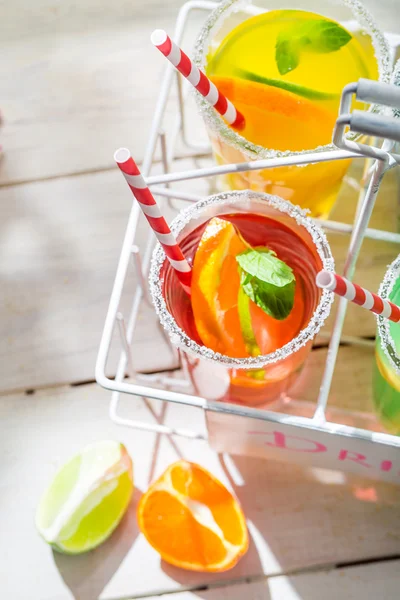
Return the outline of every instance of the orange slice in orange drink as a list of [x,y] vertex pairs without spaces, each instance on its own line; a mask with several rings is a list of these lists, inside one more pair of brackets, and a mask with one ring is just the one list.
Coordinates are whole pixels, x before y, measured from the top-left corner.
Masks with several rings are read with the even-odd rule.
[[231,100],[237,109],[245,116],[246,126],[240,133],[244,137],[254,143],[271,149],[299,151],[312,148],[329,143],[332,137],[332,132],[336,117],[336,111],[327,110],[310,100],[283,89],[243,79],[211,75],[211,79],[222,93]]
[[214,477],[198,465],[182,460],[170,466],[142,497],[138,509],[138,521],[140,529],[148,541],[167,563],[189,570],[213,572],[224,571],[232,568],[248,549],[248,535],[244,515],[238,502],[226,488]]

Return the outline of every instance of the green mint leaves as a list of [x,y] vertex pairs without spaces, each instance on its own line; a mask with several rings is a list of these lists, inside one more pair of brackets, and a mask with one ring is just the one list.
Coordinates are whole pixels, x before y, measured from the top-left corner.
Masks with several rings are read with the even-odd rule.
[[306,50],[317,53],[330,53],[338,50],[349,42],[352,38],[351,34],[338,24],[332,21],[322,19],[306,21],[291,27],[278,35],[276,46],[275,57],[278,69],[280,74],[284,75],[295,69],[299,64],[302,51]]
[[307,42],[314,52],[323,53],[328,53],[335,52],[348,43],[352,38],[351,34],[337,23],[330,21],[321,20],[316,22],[310,32],[306,37]]
[[265,248],[256,248],[247,250],[235,256],[240,268],[241,286],[246,295],[270,316],[278,320],[283,320],[289,315],[294,305],[295,283],[295,277],[292,269],[277,257],[275,253]]
[[300,61],[300,49],[301,47],[299,43],[293,40],[285,39],[281,33],[278,37],[276,45],[275,58],[280,75],[285,75],[289,72],[294,70],[298,65]]

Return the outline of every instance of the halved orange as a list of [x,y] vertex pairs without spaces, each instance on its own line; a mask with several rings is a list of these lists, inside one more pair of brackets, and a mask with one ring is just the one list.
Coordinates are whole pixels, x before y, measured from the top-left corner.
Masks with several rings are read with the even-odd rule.
[[141,499],[138,508],[138,519],[139,527],[147,540],[166,562],[184,569],[196,571],[219,572],[231,569],[246,552],[248,548],[248,534],[244,515],[238,502],[228,490],[214,477],[199,465],[182,460],[171,465],[157,481],[153,483]]
[[329,143],[332,137],[332,131],[337,116],[336,111],[323,108],[313,101],[286,90],[272,86],[239,78],[219,76],[214,75],[210,77],[219,90],[226,96],[245,117],[246,124],[244,130],[239,133],[254,143],[270,149],[299,151],[312,148]]

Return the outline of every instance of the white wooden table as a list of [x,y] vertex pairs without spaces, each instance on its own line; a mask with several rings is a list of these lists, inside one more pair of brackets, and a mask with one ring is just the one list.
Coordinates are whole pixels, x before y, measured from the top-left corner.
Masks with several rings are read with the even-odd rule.
[[[259,460],[216,455],[203,441],[157,439],[156,435],[115,427],[107,417],[109,394],[93,383],[94,363],[129,207],[129,200],[111,158],[115,148],[126,144],[140,161],[155,102],[162,62],[148,42],[149,34],[156,26],[171,30],[180,0],[124,0],[112,3],[101,0],[0,1],[0,36],[2,46],[0,106],[4,116],[0,137],[6,153],[0,164],[0,267],[1,271],[0,416],[0,597],[10,600],[109,600],[162,596],[175,600],[262,600],[308,600],[346,598],[397,598],[400,562],[400,488],[334,472],[311,470]],[[149,482],[180,456],[199,462],[228,484],[240,498],[253,536],[249,552],[233,571],[220,575],[190,574],[164,564],[137,530],[135,512],[137,501]],[[86,443],[108,437],[124,441],[134,461],[136,491],[128,513],[114,535],[99,549],[83,557],[66,557],[53,553],[36,534],[33,522],[38,499],[58,466]],[[361,395],[370,401],[369,373],[373,351],[348,347],[342,351],[332,394],[349,405]],[[150,312],[143,312],[137,341],[139,370],[163,370],[175,366],[167,348],[155,343],[157,328]],[[381,245],[378,255],[368,241],[358,266],[359,278],[376,289],[385,266],[393,256],[393,247]],[[371,225],[395,229],[397,182],[389,173]],[[395,25],[397,0],[369,0],[368,5],[378,13],[381,26],[390,31]],[[349,312],[345,333],[374,336],[374,321],[369,314]],[[170,407],[165,421],[202,427],[201,415],[194,410]],[[353,219],[355,193],[347,192],[332,218]],[[124,398],[123,409],[127,415],[146,418],[145,408],[140,401]],[[338,236],[330,241],[340,266],[347,241]],[[321,369],[327,348],[312,353],[311,368]],[[174,167],[185,168],[185,158]],[[354,364],[359,376],[354,386]],[[304,393],[313,396],[312,384]]]

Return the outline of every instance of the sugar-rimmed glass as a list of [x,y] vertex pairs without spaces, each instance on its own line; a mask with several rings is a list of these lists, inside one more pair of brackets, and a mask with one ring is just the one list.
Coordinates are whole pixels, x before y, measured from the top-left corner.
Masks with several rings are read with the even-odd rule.
[[[350,164],[348,160],[332,162],[311,164],[304,166],[281,167],[262,171],[229,174],[221,178],[223,189],[252,189],[278,195],[305,208],[309,208],[315,217],[327,217],[335,201],[343,178]],[[229,127],[220,116],[200,95],[196,93],[196,99],[200,112],[204,118],[216,161],[222,164],[297,155],[313,152],[328,151],[336,148],[331,144],[302,151],[283,151],[254,144]],[[195,47],[194,60],[200,68],[204,68],[209,48],[217,46],[231,29],[246,19],[258,13],[276,9],[293,9],[306,10],[311,8],[306,0],[289,0],[283,5],[276,0],[259,0],[256,7],[251,1],[235,0],[225,0],[211,13],[199,35]],[[359,37],[366,48],[365,42],[369,35],[376,57],[380,81],[389,82],[390,76],[390,54],[388,44],[384,36],[379,30],[370,14],[358,0],[321,0],[316,11],[322,15],[337,21],[356,24],[363,34]],[[380,107],[372,106],[370,110],[377,111]]]
[[[314,281],[316,272],[322,268],[334,272],[334,261],[324,232],[301,209],[278,197],[248,190],[217,194],[185,209],[171,223],[171,230],[177,238],[189,262],[193,259],[201,234],[198,229],[215,216],[243,214],[260,215],[277,221],[289,229],[310,252],[311,262],[305,266],[309,271],[309,278],[312,283],[312,304],[309,315],[301,330],[284,346],[268,354],[243,358],[235,358],[218,353],[202,345],[196,338],[197,334],[190,318],[191,305],[189,297],[183,293],[161,247],[157,246],[153,254],[149,279],[151,296],[157,313],[173,344],[185,353],[193,383],[198,394],[207,399],[240,403],[255,406],[271,402],[287,391],[296,378],[311,348],[312,341],[322,326],[329,313],[333,299],[333,293],[316,288]],[[251,376],[258,370],[264,372],[261,378]]]

